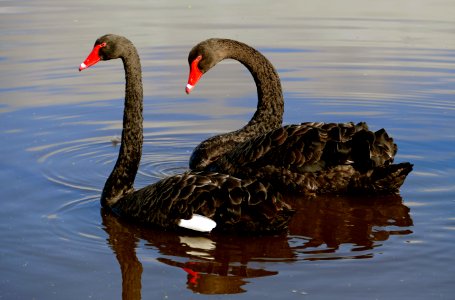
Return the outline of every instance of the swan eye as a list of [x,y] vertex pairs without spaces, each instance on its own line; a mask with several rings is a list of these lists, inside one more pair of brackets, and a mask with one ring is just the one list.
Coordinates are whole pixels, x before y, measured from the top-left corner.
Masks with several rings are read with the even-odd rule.
[[107,44],[108,43],[104,42],[98,46],[101,48],[102,48],[106,46]]

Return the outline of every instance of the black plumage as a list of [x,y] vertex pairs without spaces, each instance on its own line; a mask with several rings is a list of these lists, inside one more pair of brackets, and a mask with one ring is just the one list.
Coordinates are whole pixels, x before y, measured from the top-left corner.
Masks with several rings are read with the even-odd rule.
[[101,197],[102,206],[113,211],[119,216],[143,223],[173,229],[177,227],[181,219],[189,219],[196,214],[202,215],[216,221],[218,230],[248,232],[261,232],[280,231],[285,229],[293,212],[290,206],[285,203],[280,193],[268,183],[262,183],[257,179],[239,179],[229,175],[204,171],[200,172],[196,171],[172,176],[135,191],[133,185],[140,162],[143,140],[143,127],[142,106],[143,96],[140,59],[136,49],[132,43],[124,37],[110,34],[100,37],[96,42],[92,52],[81,66],[80,71],[102,60],[121,58],[124,65],[126,82],[123,127],[120,150],[115,166],[105,184]]
[[366,123],[331,123],[309,122],[281,127],[284,105],[279,76],[273,66],[261,53],[247,45],[233,40],[223,39],[209,39],[198,44],[189,53],[190,74],[187,92],[191,91],[198,79],[194,80],[194,74],[200,74],[198,78],[224,59],[230,58],[240,61],[251,73],[257,86],[258,96],[258,106],[253,118],[242,128],[236,131],[212,137],[198,145],[193,152],[190,161],[190,168],[198,170],[206,170],[225,173],[241,178],[257,178],[270,183],[282,191],[299,192],[308,195],[328,193],[342,194],[347,193],[396,193],[413,167],[411,163],[392,164],[398,147],[383,128],[375,132],[369,130]]

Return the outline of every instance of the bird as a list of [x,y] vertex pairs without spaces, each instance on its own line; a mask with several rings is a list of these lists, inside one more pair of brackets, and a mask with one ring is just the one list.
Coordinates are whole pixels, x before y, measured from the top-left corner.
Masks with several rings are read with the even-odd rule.
[[255,49],[243,43],[233,40],[212,38],[199,43],[193,47],[189,54],[188,59],[190,67],[190,72],[187,85],[185,90],[188,95],[191,92],[203,74],[207,72],[218,63],[225,59],[233,59],[238,61],[244,65],[250,72],[256,85],[258,98],[256,111],[251,119],[245,126],[240,129],[235,131],[214,136],[202,142],[193,150],[189,164],[190,169],[202,169],[229,151],[234,149],[241,143],[259,135],[264,134],[272,130],[282,126],[284,110],[284,102],[280,78],[272,63],[265,56]]
[[281,191],[290,191],[309,196],[320,194],[389,194],[398,193],[408,174],[412,171],[413,165],[408,162],[393,164],[398,147],[385,130],[370,131],[366,122],[329,123],[317,122],[307,122],[282,126],[284,103],[279,76],[270,61],[257,50],[244,43],[232,39],[212,38],[199,43],[190,50],[188,57],[190,71],[186,88],[187,95],[191,92],[204,74],[224,59],[234,59],[243,64],[251,73],[257,86],[258,96],[257,110],[251,120],[242,129],[212,137],[204,141],[195,148],[191,156],[189,165],[191,170],[203,170],[227,174],[242,178],[258,178],[264,182],[269,182]]
[[131,41],[122,35],[106,34],[97,39],[91,52],[79,67],[79,72],[100,62],[120,58],[123,62],[125,74],[125,92],[123,124],[119,154],[114,167],[105,183],[100,199],[101,206],[122,218],[143,224],[171,230],[182,228],[208,233],[214,230],[240,232],[273,232],[285,230],[293,212],[292,207],[284,201],[283,195],[266,182],[255,179],[240,179],[230,175],[206,171],[189,171],[168,177],[137,190],[133,187],[142,154],[143,134],[143,93],[141,64],[137,49]]

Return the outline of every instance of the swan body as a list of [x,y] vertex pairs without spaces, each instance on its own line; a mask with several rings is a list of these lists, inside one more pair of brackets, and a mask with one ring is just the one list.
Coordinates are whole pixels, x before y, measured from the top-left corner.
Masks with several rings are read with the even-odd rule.
[[328,194],[384,194],[397,193],[411,169],[413,164],[407,163],[393,164],[393,159],[397,149],[396,145],[383,129],[373,132],[369,131],[366,123],[312,123],[308,122],[297,125],[288,125],[274,130],[245,142],[208,166],[206,170],[221,172],[242,178],[255,178],[271,183],[276,189],[300,193],[305,195]]
[[210,138],[196,147],[190,159],[190,168],[198,170],[206,170],[228,174],[241,178],[259,178],[272,184],[282,190],[295,191],[308,195],[328,193],[340,194],[349,193],[396,193],[413,167],[410,163],[392,164],[397,150],[397,146],[383,128],[373,133],[365,123],[330,123],[310,122],[282,127],[283,103],[280,80],[273,66],[262,54],[245,44],[227,39],[209,39],[198,44],[189,52],[190,73],[186,93],[190,92],[202,76],[223,59],[230,58],[236,59],[246,66],[254,78],[258,92],[258,107],[251,121],[240,130]]
[[262,183],[256,179],[239,179],[229,175],[206,171],[192,171],[169,177],[138,190],[133,189],[135,177],[139,167],[143,141],[143,97],[140,60],[136,49],[131,41],[122,36],[107,34],[96,40],[93,50],[80,66],[80,71],[89,67],[101,60],[121,58],[124,66],[126,80],[123,125],[121,144],[117,161],[105,184],[101,197],[102,206],[123,217],[146,224],[173,229],[180,227],[206,232],[210,231],[214,228],[222,230],[261,232],[284,230],[292,214],[292,208],[284,202],[280,193],[267,183]]

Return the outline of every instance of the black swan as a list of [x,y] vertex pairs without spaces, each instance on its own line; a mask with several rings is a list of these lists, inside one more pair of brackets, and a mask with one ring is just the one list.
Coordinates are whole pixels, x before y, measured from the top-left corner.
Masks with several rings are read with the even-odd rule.
[[189,162],[190,169],[202,169],[217,159],[224,154],[234,149],[241,143],[252,138],[265,133],[282,126],[284,107],[284,103],[280,79],[275,69],[268,59],[258,51],[247,45],[237,41],[226,39],[210,39],[196,45],[190,52],[188,59],[190,66],[190,73],[185,93],[189,94],[202,75],[221,61],[228,58],[237,60],[243,64],[249,70],[253,77],[257,88],[258,100],[256,112],[248,123],[242,128],[236,131],[215,136],[208,139],[199,144],[193,151]]
[[259,232],[278,231],[285,229],[293,212],[289,205],[282,201],[282,196],[267,183],[262,183],[255,179],[240,179],[227,175],[207,171],[189,172],[167,178],[138,190],[134,190],[133,185],[140,162],[143,142],[143,95],[140,58],[132,42],[121,36],[110,34],[98,38],[92,51],[80,66],[80,71],[102,60],[121,58],[123,62],[126,80],[123,125],[120,150],[116,164],[105,184],[101,197],[102,207],[109,209],[118,215],[136,221],[165,228],[174,228],[182,227],[205,232],[211,231],[215,226],[220,230],[228,230]]
[[327,193],[341,194],[346,193],[396,193],[408,174],[412,169],[412,164],[408,163],[392,164],[397,150],[397,146],[383,128],[375,132],[370,131],[365,123],[325,123],[311,122],[281,127],[283,111],[283,100],[279,78],[271,63],[258,51],[243,43],[234,40],[213,38],[199,43],[190,52],[188,58],[190,72],[186,92],[190,93],[201,77],[223,59],[230,58],[237,60],[246,66],[253,76],[258,90],[258,109],[249,123],[240,130],[210,138],[195,148],[190,160],[190,168],[197,170],[209,170],[232,175],[241,178],[261,178],[281,189],[302,192],[309,195]]

